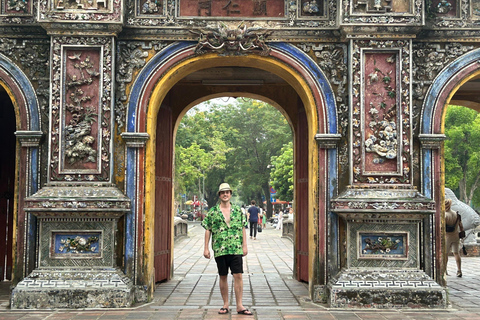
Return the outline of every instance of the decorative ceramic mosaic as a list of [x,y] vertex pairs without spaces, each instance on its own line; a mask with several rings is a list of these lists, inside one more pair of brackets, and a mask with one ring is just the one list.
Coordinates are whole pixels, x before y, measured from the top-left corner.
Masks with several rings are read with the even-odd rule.
[[359,232],[357,237],[359,244],[358,258],[361,259],[381,258],[390,259],[406,259],[408,251],[408,233],[377,233]]
[[72,232],[52,232],[52,236],[51,257],[55,259],[69,258],[70,259],[79,259],[101,257],[101,253],[100,248],[102,247],[101,243],[102,235],[102,231],[92,232],[82,232],[74,231]]
[[387,219],[380,222],[358,223],[349,221],[347,227],[349,240],[352,245],[348,247],[347,258],[349,267],[368,268],[385,268],[389,269],[404,268],[419,268],[418,244],[419,238],[418,233],[419,221],[409,221],[393,220],[390,224]]

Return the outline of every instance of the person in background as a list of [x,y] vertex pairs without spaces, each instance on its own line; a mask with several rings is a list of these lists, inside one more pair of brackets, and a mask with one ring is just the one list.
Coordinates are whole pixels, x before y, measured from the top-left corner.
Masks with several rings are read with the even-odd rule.
[[279,210],[278,217],[277,230],[282,230],[283,228],[283,210]]
[[260,211],[256,204],[255,200],[253,200],[252,199],[250,208],[248,210],[248,220],[250,223],[250,239],[252,239],[256,240],[257,232],[257,224],[259,219],[259,215]]
[[246,221],[245,216],[242,212],[240,207],[231,203],[232,191],[228,183],[222,183],[219,187],[218,195],[220,199],[220,203],[209,210],[201,225],[205,228],[204,251],[204,257],[210,260],[211,256],[209,248],[210,237],[212,240],[212,247],[220,279],[219,284],[221,294],[223,301],[223,307],[219,310],[218,314],[226,314],[230,312],[229,308],[228,285],[228,269],[232,273],[234,281],[233,285],[235,294],[237,314],[252,315],[254,314],[243,306],[243,257],[248,254],[247,242],[245,229]]
[[267,216],[266,213],[267,212],[265,208],[264,208],[263,212],[262,221],[262,226],[264,230],[266,227]]
[[462,277],[461,265],[460,248],[460,232],[463,232],[463,238],[465,235],[461,218],[461,216],[456,212],[451,209],[452,203],[452,199],[445,199],[445,213],[446,235],[446,255],[444,268],[448,276],[447,267],[448,257],[449,251],[454,251],[453,252],[457,267],[457,277]]

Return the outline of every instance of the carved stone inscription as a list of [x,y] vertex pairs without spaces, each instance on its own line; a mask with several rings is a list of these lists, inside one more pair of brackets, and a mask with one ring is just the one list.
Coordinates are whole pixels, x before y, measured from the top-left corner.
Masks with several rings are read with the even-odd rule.
[[181,0],[179,5],[180,7],[180,16],[194,16],[217,17],[276,17],[280,18],[285,16],[285,4],[284,0],[203,0]]

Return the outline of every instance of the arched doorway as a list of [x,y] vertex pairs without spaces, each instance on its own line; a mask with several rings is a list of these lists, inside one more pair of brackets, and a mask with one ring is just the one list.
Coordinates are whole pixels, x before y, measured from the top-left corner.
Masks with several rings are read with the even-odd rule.
[[[283,107],[289,118],[296,121],[295,139],[297,158],[295,177],[295,198],[297,209],[305,213],[299,214],[304,220],[297,218],[297,228],[302,228],[301,234],[307,237],[296,242],[295,253],[297,279],[308,281],[311,287],[316,284],[325,283],[326,275],[326,225],[328,201],[333,192],[334,184],[329,182],[336,179],[336,170],[328,171],[329,164],[335,157],[328,157],[326,150],[318,148],[315,139],[317,135],[337,134],[337,125],[334,98],[330,87],[323,74],[304,53],[290,45],[275,44],[269,57],[253,55],[243,56],[220,56],[216,54],[194,55],[192,43],[177,43],[163,53],[153,58],[139,75],[139,80],[132,89],[129,106],[127,131],[139,135],[146,132],[149,136],[144,152],[139,152],[138,156],[133,155],[127,161],[136,161],[139,178],[144,174],[145,179],[137,182],[131,181],[136,186],[129,189],[145,186],[144,196],[136,199],[137,203],[145,203],[145,211],[132,214],[131,219],[145,219],[144,235],[145,239],[143,260],[146,279],[162,280],[153,275],[156,268],[155,257],[164,254],[161,259],[167,266],[172,264],[172,223],[167,221],[172,218],[172,161],[168,157],[172,156],[173,130],[175,124],[191,103],[211,95],[255,94],[270,99],[278,104],[278,97],[286,92],[294,93],[288,97],[296,108]],[[195,97],[194,90],[181,89],[182,81],[202,70],[208,70],[215,68],[232,68],[237,71],[247,68],[266,73],[281,80],[290,91],[266,92],[272,89],[255,93],[255,89],[239,90],[237,84],[231,84],[216,92],[212,83]],[[159,235],[154,222],[168,216],[161,235],[166,234],[166,238],[160,242],[167,246],[154,248],[155,236]],[[164,206],[155,206],[157,196],[167,202]],[[168,268],[163,276],[167,279],[172,275]],[[330,163],[331,167],[336,168],[336,164]]]
[[0,247],[0,281],[5,280],[12,280],[13,257],[13,253],[12,249],[14,240],[13,238],[14,218],[15,169],[15,157],[16,153],[15,140],[15,124],[16,124],[13,104],[8,94],[4,88],[0,85],[0,134],[3,138],[2,149],[2,157],[0,157],[0,181],[3,181],[0,185],[0,240],[3,244]]
[[[1,198],[9,198],[7,202],[9,213],[8,232],[11,232],[11,237],[1,238],[7,241],[5,256],[6,261],[12,259],[11,266],[7,261],[5,269],[11,268],[9,277],[13,280],[14,284],[22,279],[35,268],[35,262],[36,220],[34,216],[26,214],[24,210],[24,198],[38,191],[39,179],[38,171],[40,143],[42,136],[38,103],[33,86],[22,71],[6,57],[0,55],[0,99],[5,118],[1,120],[2,129],[9,136],[5,146],[10,150],[4,152],[6,156],[2,157],[2,165],[9,169],[8,178],[13,178],[14,182],[7,187],[5,182],[2,186],[7,188],[6,193],[1,193]],[[5,274],[9,273],[5,270]]]
[[[173,149],[175,128],[190,105],[196,101],[204,99],[206,94],[227,94],[235,96],[243,96],[247,95],[269,101],[281,109],[291,124],[295,139],[295,150],[299,156],[295,160],[296,181],[295,186],[295,209],[298,228],[305,232],[298,232],[296,256],[295,263],[296,279],[308,282],[308,225],[308,193],[306,183],[308,179],[308,158],[300,155],[306,154],[309,146],[304,142],[308,141],[308,124],[304,106],[295,90],[281,78],[264,70],[240,66],[224,66],[197,70],[189,74],[177,82],[166,95],[157,116],[155,168],[155,241],[154,258],[155,278],[156,282],[170,279],[171,273],[171,236],[168,232],[171,224],[172,210]],[[256,86],[249,84],[245,81],[263,84]],[[248,79],[242,79],[246,73],[250,75]],[[194,79],[204,79],[199,82]]]
[[433,247],[436,267],[434,271],[435,277],[440,284],[447,285],[444,277],[443,262],[447,253],[445,249],[444,219],[443,214],[445,207],[444,202],[445,198],[444,155],[444,150],[442,141],[446,138],[444,134],[444,117],[448,105],[455,101],[463,101],[470,100],[468,107],[473,107],[478,111],[479,104],[475,100],[467,97],[468,86],[464,86],[469,82],[479,78],[480,72],[477,61],[480,55],[480,50],[477,49],[466,54],[454,61],[439,74],[427,93],[423,107],[419,137],[421,142],[423,171],[422,191],[426,196],[435,200],[438,204],[433,223],[435,229],[434,234],[436,246]]

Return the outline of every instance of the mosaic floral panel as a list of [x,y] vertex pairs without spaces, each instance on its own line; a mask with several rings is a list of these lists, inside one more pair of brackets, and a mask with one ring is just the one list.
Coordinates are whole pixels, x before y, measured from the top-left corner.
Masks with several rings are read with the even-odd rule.
[[411,147],[411,94],[410,41],[401,41],[354,41],[353,46],[352,66],[353,70],[352,99],[353,105],[351,120],[353,137],[352,151],[353,161],[353,184],[410,184]]
[[32,13],[33,7],[33,1],[29,0],[4,0],[0,2],[1,13],[3,14],[12,15],[28,15]]
[[142,0],[138,3],[140,4],[138,8],[139,10],[138,14],[151,15],[164,15],[164,10],[166,9],[164,5],[164,1],[162,0]]
[[358,259],[375,259],[379,258],[392,259],[406,259],[408,252],[408,233],[373,233],[359,232],[357,238],[359,242],[359,246]]
[[112,121],[111,117],[112,103],[112,50],[113,38],[77,38],[63,37],[52,39],[53,45],[52,103],[51,112],[52,123],[50,173],[50,180],[57,181],[108,181],[110,177],[110,163],[111,133]]
[[432,0],[432,6],[431,8],[433,12],[435,12],[438,16],[449,17],[457,17],[458,11],[458,5],[457,0]]
[[95,266],[112,267],[114,264],[114,255],[116,220],[108,218],[40,218],[39,249],[39,267],[88,267]]
[[347,231],[350,245],[347,250],[347,262],[349,267],[387,268],[419,268],[419,261],[418,250],[419,248],[418,221],[389,223],[386,221],[380,221],[374,224],[361,222],[359,223],[348,221]]
[[101,257],[102,237],[102,231],[90,232],[53,232],[51,237],[52,241],[51,248],[51,258],[56,259],[74,259],[97,258]]
[[429,20],[434,28],[448,29],[465,28],[479,28],[480,12],[480,2],[476,0],[432,0],[431,5],[428,9],[429,12],[428,16]]
[[327,2],[326,1],[318,0],[320,1],[312,0],[301,0],[300,2],[299,15],[301,17],[319,17],[324,16],[327,11],[326,6]]

